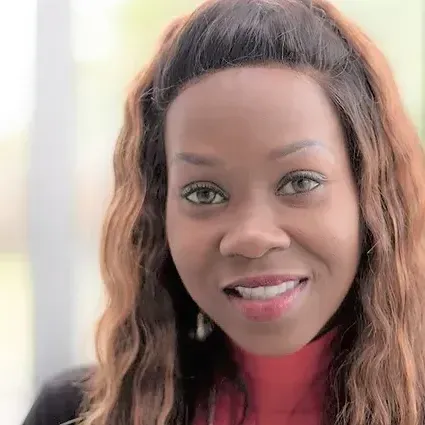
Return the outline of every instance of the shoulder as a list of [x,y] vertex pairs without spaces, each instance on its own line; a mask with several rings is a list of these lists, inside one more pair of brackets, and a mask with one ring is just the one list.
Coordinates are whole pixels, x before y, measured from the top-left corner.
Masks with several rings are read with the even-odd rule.
[[43,386],[22,425],[60,425],[77,418],[79,409],[84,397],[84,383],[94,370],[88,367],[69,370],[58,375],[49,381]]

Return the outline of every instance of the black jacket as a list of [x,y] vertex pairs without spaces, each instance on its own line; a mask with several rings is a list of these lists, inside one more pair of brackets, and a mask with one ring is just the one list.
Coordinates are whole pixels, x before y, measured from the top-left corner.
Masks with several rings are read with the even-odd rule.
[[68,371],[59,375],[45,384],[41,390],[22,425],[60,425],[77,418],[84,394],[83,389],[83,384],[90,373],[91,368],[81,368]]

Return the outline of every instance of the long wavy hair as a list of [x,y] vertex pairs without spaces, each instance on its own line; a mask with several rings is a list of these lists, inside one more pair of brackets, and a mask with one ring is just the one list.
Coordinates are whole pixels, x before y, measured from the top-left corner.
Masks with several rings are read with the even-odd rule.
[[364,233],[364,250],[357,275],[338,324],[340,331],[328,383],[327,409],[324,415],[324,423],[343,425],[423,425],[425,403],[425,335],[424,331],[425,295],[425,252],[424,248],[425,198],[424,158],[417,132],[405,112],[391,72],[381,52],[360,29],[325,0],[212,0],[205,3],[191,14],[175,21],[167,31],[153,60],[136,78],[127,98],[124,124],[117,142],[114,158],[115,188],[104,225],[102,245],[102,270],[107,296],[107,304],[99,323],[96,339],[98,364],[90,380],[81,419],[83,425],[179,425],[192,423],[197,404],[205,402],[216,374],[238,384],[237,366],[232,363],[225,337],[218,328],[203,344],[188,337],[195,327],[198,309],[185,290],[168,251],[165,227],[165,208],[167,192],[167,171],[164,144],[164,119],[170,104],[184,86],[207,74],[231,67],[279,64],[308,74],[322,86],[332,101],[341,121],[358,189]]

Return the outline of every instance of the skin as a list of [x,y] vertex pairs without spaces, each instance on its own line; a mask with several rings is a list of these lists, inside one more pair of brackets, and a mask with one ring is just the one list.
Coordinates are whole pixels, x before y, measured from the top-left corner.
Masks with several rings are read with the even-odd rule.
[[[315,338],[335,314],[349,291],[358,267],[360,252],[360,221],[358,197],[339,119],[324,91],[314,80],[306,75],[281,67],[247,67],[225,70],[206,76],[184,88],[170,106],[167,113],[165,134],[168,174],[168,193],[166,213],[167,238],[172,256],[184,286],[198,306],[241,348],[254,354],[277,355],[293,353]],[[221,288],[238,278],[270,274],[294,274],[308,277],[308,284],[289,310],[279,319],[263,322],[249,320],[237,309]]]

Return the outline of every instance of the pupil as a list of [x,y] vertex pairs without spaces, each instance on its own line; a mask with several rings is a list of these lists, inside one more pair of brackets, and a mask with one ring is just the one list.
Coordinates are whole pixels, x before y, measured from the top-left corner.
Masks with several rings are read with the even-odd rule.
[[301,189],[305,189],[308,188],[308,180],[304,178],[303,179],[299,179],[297,182],[297,186]]
[[201,201],[209,201],[211,198],[211,191],[207,189],[205,189],[198,192],[198,199]]

